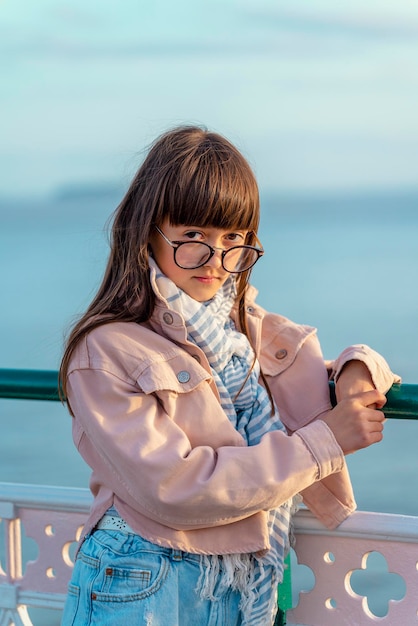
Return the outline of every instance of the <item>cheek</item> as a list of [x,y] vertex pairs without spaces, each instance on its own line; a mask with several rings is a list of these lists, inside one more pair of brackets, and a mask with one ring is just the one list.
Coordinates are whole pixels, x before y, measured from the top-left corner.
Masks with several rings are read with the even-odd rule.
[[173,262],[173,254],[172,250],[162,246],[160,241],[153,237],[150,241],[150,247],[152,252],[152,256],[160,268],[165,274],[165,267],[169,266],[171,260]]
[[178,284],[181,280],[183,271],[175,264],[174,259],[173,251],[171,249],[167,250],[163,250],[159,249],[154,251],[154,258],[160,269],[163,273],[175,283]]

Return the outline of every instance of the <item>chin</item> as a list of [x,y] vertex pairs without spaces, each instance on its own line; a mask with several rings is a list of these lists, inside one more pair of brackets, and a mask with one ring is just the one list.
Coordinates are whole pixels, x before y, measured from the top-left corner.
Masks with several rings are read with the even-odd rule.
[[213,298],[217,292],[219,290],[217,289],[215,290],[203,290],[198,292],[195,290],[186,291],[186,292],[190,297],[199,302],[204,302],[209,300]]

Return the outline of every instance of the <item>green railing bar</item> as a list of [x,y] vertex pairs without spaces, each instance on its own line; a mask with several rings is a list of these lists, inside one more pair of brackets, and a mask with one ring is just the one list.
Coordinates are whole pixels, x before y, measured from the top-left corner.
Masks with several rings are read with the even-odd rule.
[[[0,369],[0,398],[41,400],[48,401],[59,401],[58,384],[58,371],[51,370]],[[386,417],[400,419],[413,419],[418,420],[418,384],[394,384],[387,394],[387,403],[384,408]],[[279,587],[279,600],[281,609],[287,612],[292,606],[291,569],[289,555],[287,556],[283,583]],[[335,391],[334,384],[330,382],[330,393],[333,404],[335,404]]]
[[[418,384],[401,383],[403,384],[394,384],[386,394],[387,402],[383,408],[386,418],[397,419],[407,419],[418,420]],[[334,384],[330,382],[330,390],[331,400],[334,406],[335,404],[335,391]]]
[[286,612],[292,608],[293,608],[292,587],[290,554],[289,552],[285,558],[283,580],[278,586],[278,605],[282,611]]
[[386,417],[400,419],[418,419],[418,384],[411,384],[403,383],[401,384],[394,384],[386,395],[387,399],[387,403],[383,409]]
[[[0,398],[41,400],[48,401],[59,401],[58,386],[58,372],[53,370],[0,369]],[[387,394],[387,403],[384,408],[385,417],[399,419],[413,419],[418,420],[418,384],[411,384],[404,383],[393,385]],[[334,385],[330,382],[330,393],[334,404],[335,402]]]
[[13,369],[0,369],[0,398],[41,400],[52,401],[59,401],[58,386],[58,371],[52,370],[35,370]]

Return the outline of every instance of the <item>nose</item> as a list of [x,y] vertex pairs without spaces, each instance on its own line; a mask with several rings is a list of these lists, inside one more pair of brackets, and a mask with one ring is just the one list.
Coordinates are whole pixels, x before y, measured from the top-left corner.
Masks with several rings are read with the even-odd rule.
[[211,257],[211,258],[206,261],[205,265],[211,267],[218,268],[222,267],[222,254],[223,248],[213,247],[214,253]]

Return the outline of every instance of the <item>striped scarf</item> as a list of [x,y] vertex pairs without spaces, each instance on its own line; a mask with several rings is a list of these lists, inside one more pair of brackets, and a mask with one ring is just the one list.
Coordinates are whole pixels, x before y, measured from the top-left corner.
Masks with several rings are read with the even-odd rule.
[[[236,296],[235,279],[229,278],[211,300],[203,303],[196,301],[180,289],[160,271],[151,258],[151,280],[158,295],[162,296],[170,307],[181,315],[186,325],[189,340],[201,348],[208,359],[220,396],[222,407],[233,425],[249,446],[258,444],[265,433],[277,430],[284,430],[277,411],[272,417],[270,400],[264,387],[259,384],[260,367],[257,360],[252,370],[254,352],[246,336],[236,330],[230,315]],[[284,558],[289,546],[289,532],[290,518],[293,511],[293,501],[291,500],[269,512],[268,522],[271,549],[261,557],[254,554],[222,555],[222,581],[226,586],[240,590],[242,597],[241,608],[243,615],[243,626],[267,626],[269,618],[273,624],[276,605],[276,589],[283,576]],[[215,584],[220,574],[220,562],[217,555],[202,557],[203,566],[201,585],[201,596],[212,598]]]

